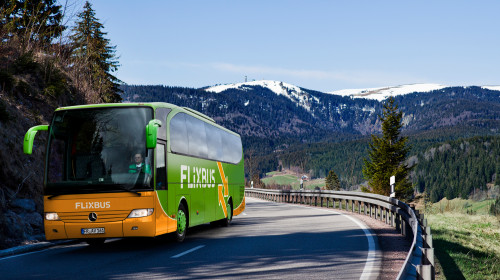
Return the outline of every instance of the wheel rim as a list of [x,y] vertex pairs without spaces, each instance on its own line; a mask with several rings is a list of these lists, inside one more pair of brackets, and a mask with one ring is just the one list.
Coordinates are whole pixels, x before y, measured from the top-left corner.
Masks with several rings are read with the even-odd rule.
[[185,211],[180,210],[178,211],[177,222],[177,231],[179,234],[183,234],[186,228],[186,216],[184,212]]

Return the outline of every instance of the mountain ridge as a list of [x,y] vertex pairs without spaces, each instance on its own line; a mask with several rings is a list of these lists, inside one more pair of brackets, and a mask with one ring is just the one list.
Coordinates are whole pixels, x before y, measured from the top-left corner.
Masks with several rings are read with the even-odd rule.
[[[381,132],[378,116],[382,114],[382,102],[372,99],[348,97],[306,89],[281,82],[265,80],[196,89],[162,86],[122,86],[124,102],[146,102],[161,101],[192,108],[212,117],[219,123],[245,136],[268,137],[274,138],[287,137],[297,138],[302,141],[314,141],[333,135],[367,135]],[[481,130],[485,133],[499,133],[500,121],[500,92],[481,87],[447,87],[432,91],[407,93],[394,96],[404,114],[404,130],[408,133],[457,126],[472,130]]]

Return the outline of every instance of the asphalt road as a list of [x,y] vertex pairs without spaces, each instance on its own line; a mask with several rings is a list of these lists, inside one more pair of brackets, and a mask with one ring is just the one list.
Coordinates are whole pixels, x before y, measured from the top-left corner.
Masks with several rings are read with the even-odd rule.
[[223,227],[204,225],[189,229],[187,239],[182,243],[176,243],[171,237],[122,239],[108,240],[102,247],[94,248],[83,243],[53,247],[45,250],[0,259],[0,279],[181,279],[376,279],[380,265],[381,256],[377,249],[377,240],[364,225],[350,216],[340,214],[332,210],[275,203],[247,198],[247,207],[244,213],[235,217],[230,227]]

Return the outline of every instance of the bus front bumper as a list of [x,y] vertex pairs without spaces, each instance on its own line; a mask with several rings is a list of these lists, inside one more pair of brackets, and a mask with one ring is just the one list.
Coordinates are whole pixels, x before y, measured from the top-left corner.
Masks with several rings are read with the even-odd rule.
[[146,216],[148,217],[134,218],[128,218],[122,221],[95,223],[91,222],[85,223],[74,223],[59,221],[45,221],[45,234],[47,240],[66,239],[106,238],[127,237],[154,237],[156,232],[154,216]]

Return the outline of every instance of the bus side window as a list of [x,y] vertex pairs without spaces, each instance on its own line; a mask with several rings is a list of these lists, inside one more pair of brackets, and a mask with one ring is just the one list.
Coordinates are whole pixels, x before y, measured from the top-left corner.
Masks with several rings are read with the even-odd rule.
[[197,157],[204,158],[208,158],[208,153],[206,137],[206,133],[205,129],[204,122],[198,119],[188,115],[185,115],[188,139],[188,150],[189,150],[188,154]]
[[156,117],[154,117],[162,122],[162,126],[159,128],[157,137],[162,140],[166,140],[166,119],[168,114],[171,110],[172,109],[164,108],[160,108],[156,109]]
[[166,178],[166,172],[165,151],[165,145],[163,144],[158,143],[156,149],[156,190],[165,190],[167,189]]
[[185,114],[179,113],[172,118],[170,124],[170,146],[172,151],[177,153],[184,154],[188,154],[188,140],[186,124],[185,119]]
[[222,145],[221,134],[223,131],[216,127],[207,123],[205,123],[205,127],[207,143],[208,153],[208,159],[212,160],[223,161],[223,150]]
[[237,136],[229,133],[228,132],[224,132],[224,137],[222,138],[223,156],[223,161],[235,164],[239,163],[241,161],[242,153],[242,145],[240,137]]

